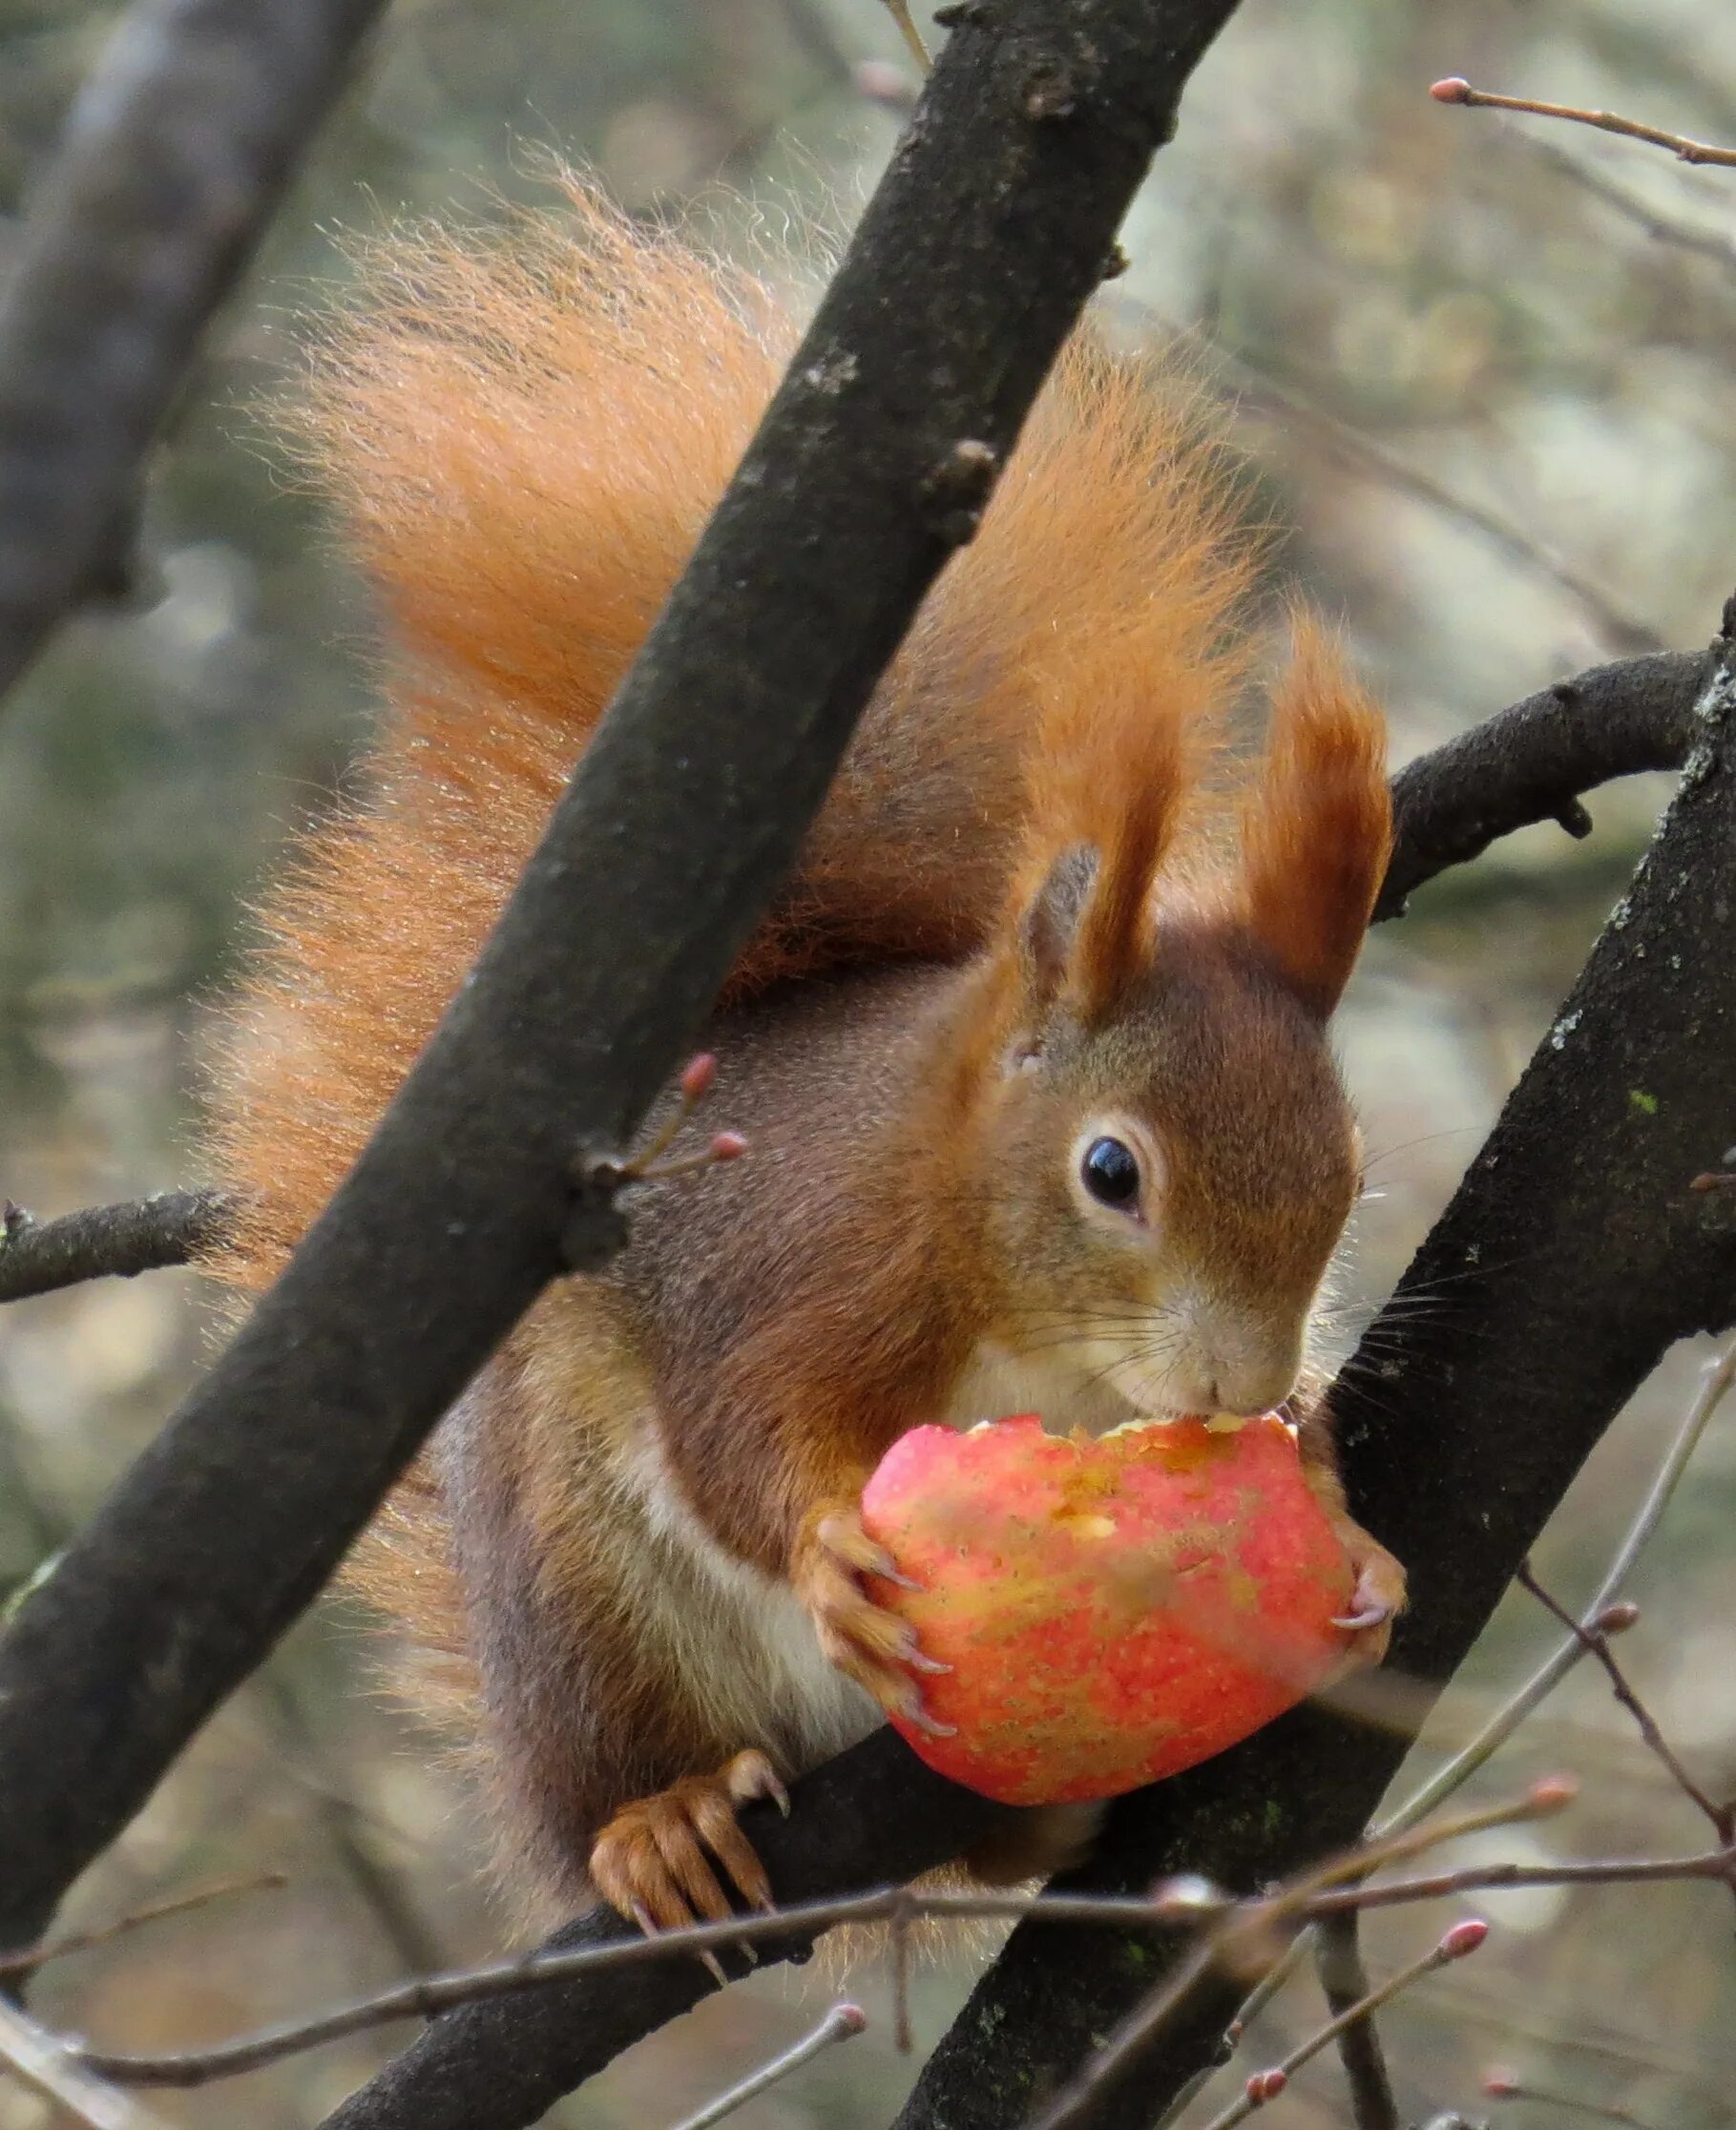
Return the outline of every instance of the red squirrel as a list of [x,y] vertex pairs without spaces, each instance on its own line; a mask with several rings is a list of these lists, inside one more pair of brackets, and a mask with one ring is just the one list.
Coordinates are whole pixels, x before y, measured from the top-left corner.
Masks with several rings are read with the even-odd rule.
[[[704,1042],[719,1060],[718,1119],[746,1134],[748,1159],[634,1190],[628,1246],[607,1271],[554,1284],[446,1420],[358,1553],[353,1577],[420,1649],[419,1696],[471,1753],[527,1921],[599,1894],[650,1928],[772,1896],[735,1814],[902,1709],[920,1720],[924,1655],[862,1580],[885,1565],[858,1520],[862,1483],[903,1430],[1035,1409],[1056,1428],[1279,1407],[1300,1393],[1318,1295],[1359,1188],[1359,1138],[1327,1039],[1390,852],[1383,720],[1315,625],[1298,616],[1261,760],[1243,762],[1225,733],[1258,659],[1246,604],[1260,559],[1199,396],[1083,331],[1063,355],[971,544],[952,562],[875,695],[789,884],[735,968]],[[266,1284],[332,1190],[450,997],[750,435],[797,335],[772,287],[675,238],[636,229],[575,181],[565,209],[488,237],[398,232],[364,261],[364,299],[328,324],[290,420],[385,621],[387,713],[354,799],[303,843],[262,912],[266,943],[231,1021],[214,1093],[216,1167],[250,1204],[214,1267],[243,1293]],[[1304,1460],[1353,1567],[1352,1653],[1377,1661],[1405,1589],[1400,1566],[1347,1515],[1323,1416],[1300,1401]],[[1046,1867],[1077,1840],[1076,1815],[1032,1815],[1029,1839],[970,1861],[990,1876]]]

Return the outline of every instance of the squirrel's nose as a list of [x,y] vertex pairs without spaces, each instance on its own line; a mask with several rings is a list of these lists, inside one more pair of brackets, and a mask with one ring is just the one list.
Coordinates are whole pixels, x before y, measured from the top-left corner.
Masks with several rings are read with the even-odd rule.
[[1219,1369],[1207,1378],[1214,1401],[1210,1410],[1247,1418],[1273,1410],[1290,1395],[1295,1386],[1295,1369],[1286,1361]]

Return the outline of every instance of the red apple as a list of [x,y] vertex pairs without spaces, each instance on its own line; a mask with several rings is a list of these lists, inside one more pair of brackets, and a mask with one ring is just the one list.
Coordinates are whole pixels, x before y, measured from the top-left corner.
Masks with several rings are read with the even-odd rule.
[[875,1581],[875,1600],[910,1622],[926,1654],[953,1669],[921,1681],[927,1711],[956,1733],[939,1738],[894,1718],[907,1741],[929,1765],[983,1794],[1019,1806],[1107,1798],[1180,1771],[1235,1744],[1307,1695],[1342,1660],[1348,1638],[1330,1622],[1349,1606],[1352,1579],[1341,1549],[1302,1475],[1293,1431],[1277,1416],[1238,1424],[1191,1419],[1120,1430],[1099,1438],[1046,1434],[1035,1416],[1018,1416],[962,1432],[922,1426],[896,1441],[864,1490],[863,1524],[919,1589]]

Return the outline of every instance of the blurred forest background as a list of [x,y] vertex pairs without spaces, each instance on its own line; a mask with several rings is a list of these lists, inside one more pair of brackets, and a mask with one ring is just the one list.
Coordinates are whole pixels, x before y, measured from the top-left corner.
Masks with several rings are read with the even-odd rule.
[[[1197,333],[1257,464],[1261,508],[1288,531],[1284,568],[1335,613],[1392,710],[1398,759],[1550,680],[1610,656],[1708,638],[1736,559],[1736,172],[1691,172],[1639,145],[1430,103],[1433,77],[1617,108],[1702,136],[1736,141],[1736,54],[1719,0],[1247,1],[1188,92],[1182,127],[1124,233],[1132,269],[1106,299],[1131,330],[1161,320]],[[289,829],[325,805],[369,729],[366,600],[308,498],[275,471],[251,406],[292,371],[298,314],[328,303],[345,270],[334,236],[399,214],[534,197],[540,149],[587,161],[633,210],[669,211],[701,195],[723,230],[850,217],[893,144],[909,59],[874,0],[397,0],[246,283],[212,331],[149,483],[142,579],[123,607],[68,626],[0,720],[0,1189],[42,1215],[198,1179],[199,1021],[244,950],[247,902]],[[88,1922],[218,1878],[281,1869],[288,1888],[242,1895],[48,1972],[43,2015],[123,2049],[188,2043],[497,1947],[464,1799],[411,1726],[376,1696],[362,1622],[329,1605],[224,1712],[74,1904]],[[1375,1162],[1346,1298],[1351,1313],[1381,1297],[1455,1181],[1622,887],[1663,793],[1650,779],[1595,795],[1590,841],[1537,828],[1426,891],[1410,919],[1375,936],[1343,1028]],[[1478,1959],[1414,1992],[1385,2022],[1407,2106],[1476,2111],[1488,2063],[1661,2126],[1729,2121],[1736,2077],[1736,1992],[1727,1916],[1709,1889],[1489,1897],[1496,1933]],[[187,1274],[160,1274],[18,1305],[0,1316],[0,1592],[29,1577],[161,1420],[213,1336],[209,1300]],[[1635,1585],[1645,1611],[1626,1652],[1672,1735],[1715,1794],[1736,1790],[1736,1419],[1715,1433]],[[1482,1780],[1490,1795],[1547,1768],[1578,1771],[1587,1798],[1563,1823],[1489,1840],[1499,1855],[1681,1848],[1697,1829],[1588,1666]],[[638,2050],[553,2120],[656,2130],[811,2024],[832,1985],[784,1973],[732,1991]],[[115,11],[78,0],[0,0],[0,273],[10,227]],[[1702,1358],[1676,1354],[1600,1450],[1538,1558],[1543,1578],[1574,1604],[1594,1585]],[[375,2036],[318,2052],[252,2080],[155,2101],[167,2121],[285,2130],[316,2122],[392,2045]],[[879,2130],[911,2072],[876,2026],[740,2116],[743,2130]],[[1512,1598],[1416,1757],[1428,1766],[1556,1637],[1533,1602]],[[1267,2013],[1242,2068],[1269,2062],[1319,2015],[1308,1978]],[[940,2033],[973,1972],[964,1958],[925,1973],[916,2008],[919,2049]],[[1297,2126],[1341,2120],[1336,2066],[1323,2057],[1281,2103]],[[1368,1932],[1377,1972],[1431,1941],[1442,1916],[1380,1916]],[[0,2130],[34,2130],[50,2108],[0,2081]],[[849,1986],[876,2013],[887,1993],[872,1970]]]

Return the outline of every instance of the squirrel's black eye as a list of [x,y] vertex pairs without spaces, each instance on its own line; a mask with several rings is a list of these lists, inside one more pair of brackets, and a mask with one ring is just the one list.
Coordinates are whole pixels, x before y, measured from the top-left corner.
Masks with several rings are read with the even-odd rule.
[[1123,1142],[1112,1137],[1100,1137],[1090,1143],[1081,1159],[1081,1180],[1092,1196],[1111,1207],[1125,1208],[1137,1199],[1140,1185],[1140,1171],[1137,1158]]

